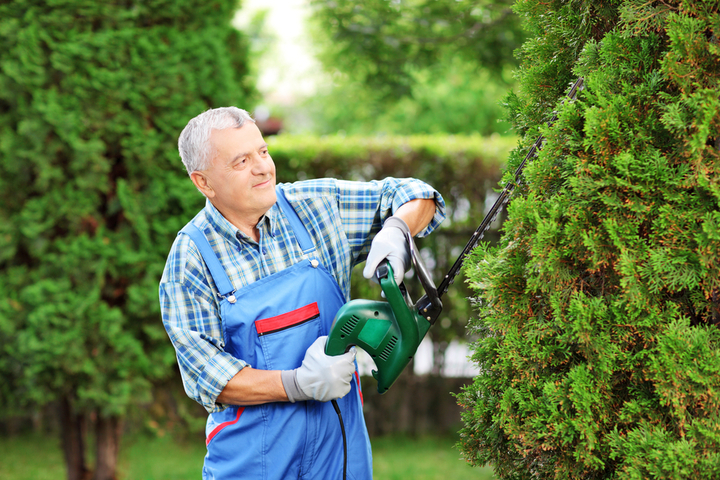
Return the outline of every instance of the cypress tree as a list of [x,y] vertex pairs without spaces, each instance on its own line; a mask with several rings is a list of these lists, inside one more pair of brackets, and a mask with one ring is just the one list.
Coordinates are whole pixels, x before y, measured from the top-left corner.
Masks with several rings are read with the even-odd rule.
[[[458,398],[465,407],[460,447],[471,464],[491,463],[500,478],[587,479],[720,478],[720,100],[720,11],[716,0],[520,1],[514,7],[523,17],[532,37],[521,47],[520,90],[508,98],[511,117],[528,146],[541,133],[548,139],[538,157],[524,171],[524,181],[510,204],[500,243],[495,247],[481,246],[467,263],[467,275],[477,296],[479,317],[471,321],[470,332],[476,336],[472,357],[482,371]],[[586,86],[575,102],[559,102],[572,80],[582,75]],[[511,156],[509,172],[513,172],[526,150],[520,146]],[[551,127],[545,123],[555,110],[559,118]]]
[[178,230],[204,203],[189,181],[177,153],[177,136],[188,119],[211,107],[246,104],[251,90],[246,82],[247,40],[229,24],[237,6],[236,0],[149,0],[141,2],[98,2],[91,0],[61,0],[50,2],[15,0],[0,4],[0,307],[0,405],[5,413],[16,413],[19,408],[56,402],[60,407],[63,446],[70,479],[87,478],[83,424],[94,424],[97,452],[93,479],[114,478],[121,420],[131,406],[149,398],[151,382],[173,373],[174,355],[160,321],[157,287],[166,254]]

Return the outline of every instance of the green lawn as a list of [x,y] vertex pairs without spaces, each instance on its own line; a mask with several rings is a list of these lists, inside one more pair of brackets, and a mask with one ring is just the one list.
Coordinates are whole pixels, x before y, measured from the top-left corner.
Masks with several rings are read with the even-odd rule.
[[373,458],[374,480],[495,480],[491,467],[480,468],[470,467],[465,461],[460,458],[460,452],[454,446],[455,441],[449,438],[425,437],[418,439],[412,439],[405,437],[382,437],[372,440],[373,452]]
[[[449,480],[491,480],[495,478],[490,468],[471,468],[461,459],[452,439],[429,437],[414,439],[403,437],[383,437],[372,440],[373,447],[375,480]],[[201,438],[198,442],[181,441],[175,442],[169,437],[132,436],[123,439],[119,463],[119,480],[199,480],[205,448]],[[65,476],[64,466],[58,442],[55,438],[30,435],[0,438],[0,479],[15,480],[63,480]]]

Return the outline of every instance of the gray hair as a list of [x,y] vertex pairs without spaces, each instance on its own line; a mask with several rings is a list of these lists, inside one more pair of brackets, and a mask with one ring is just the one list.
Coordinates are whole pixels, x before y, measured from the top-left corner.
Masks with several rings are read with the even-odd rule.
[[213,129],[221,130],[231,128],[240,128],[248,122],[255,123],[248,112],[236,107],[222,107],[206,111],[190,120],[179,136],[178,147],[181,159],[188,173],[200,170],[204,170],[209,167],[212,157],[212,147],[209,140]]

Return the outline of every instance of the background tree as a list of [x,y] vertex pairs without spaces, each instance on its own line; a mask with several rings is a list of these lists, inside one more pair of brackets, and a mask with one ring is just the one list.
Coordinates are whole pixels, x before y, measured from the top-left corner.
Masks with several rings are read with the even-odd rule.
[[349,0],[310,0],[315,12],[314,18],[323,27],[315,31],[331,41],[323,43],[322,56],[325,60],[325,64],[353,76],[361,83],[380,90],[387,95],[408,95],[413,82],[411,70],[438,65],[446,55],[462,57],[499,75],[508,63],[513,63],[512,53],[524,36],[511,9],[511,1],[467,0],[454,1],[420,0],[399,1],[371,0],[362,3]]
[[510,135],[510,125],[505,119],[505,113],[501,103],[511,84],[509,69],[501,75],[496,75],[471,61],[449,55],[426,67],[409,69],[408,93],[397,97],[387,96],[369,84],[365,84],[347,73],[335,72],[330,84],[321,88],[317,94],[302,103],[303,112],[311,121],[311,125],[305,129],[318,134],[333,134],[339,131],[349,135],[399,134],[404,135],[429,134],[468,134],[475,133],[487,136],[494,134]]
[[303,102],[299,108],[281,107],[287,120],[286,127],[293,132],[366,134],[482,133],[507,133],[510,124],[504,123],[500,100],[512,82],[510,71],[515,62],[512,51],[520,45],[523,37],[517,17],[510,9],[511,2],[432,0],[390,2],[383,0],[371,0],[366,2],[311,0],[310,31],[320,60],[327,75],[323,76],[317,94]]
[[113,479],[121,421],[131,405],[149,397],[151,382],[172,375],[175,358],[160,321],[157,286],[166,254],[178,230],[204,203],[193,189],[177,156],[176,138],[187,120],[210,107],[246,103],[251,90],[247,79],[245,39],[229,25],[237,5],[234,0],[117,2],[73,1],[39,2],[16,0],[0,4],[0,294],[0,365],[2,373],[0,404],[3,414],[16,413],[19,408],[57,401],[61,408],[62,440],[70,479],[85,478],[88,468],[84,445],[84,423],[94,425],[96,445],[94,479]]
[[[500,245],[478,249],[467,271],[478,298],[480,317],[472,322],[472,331],[480,336],[473,351],[481,373],[459,398],[466,407],[461,448],[471,463],[492,463],[501,478],[619,478],[717,478],[720,474],[720,339],[719,321],[720,257],[720,99],[720,13],[717,1],[662,1],[541,2],[530,0],[515,4],[532,34],[522,48],[519,92],[510,98],[513,122],[529,144],[541,132],[548,140],[538,158],[527,168],[522,189],[511,204]],[[575,103],[558,104],[572,79],[584,75],[587,86]],[[511,157],[511,173],[525,150],[518,148]],[[560,114],[552,128],[544,125],[554,109]]]

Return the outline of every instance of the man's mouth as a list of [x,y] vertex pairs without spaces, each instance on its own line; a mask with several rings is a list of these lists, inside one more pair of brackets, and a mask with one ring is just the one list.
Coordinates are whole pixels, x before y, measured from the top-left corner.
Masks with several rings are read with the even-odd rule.
[[253,188],[263,187],[268,185],[271,182],[272,178],[273,177],[271,177],[266,180],[266,181],[256,184]]

